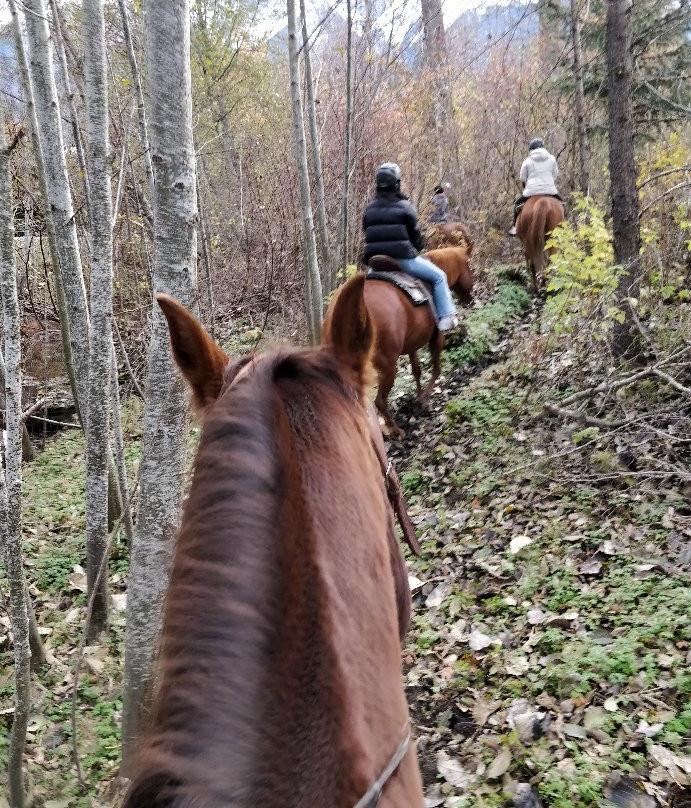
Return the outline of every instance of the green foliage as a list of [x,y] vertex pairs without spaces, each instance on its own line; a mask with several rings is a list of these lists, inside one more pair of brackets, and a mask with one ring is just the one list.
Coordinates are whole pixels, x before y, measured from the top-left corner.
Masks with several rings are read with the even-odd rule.
[[413,494],[418,492],[422,487],[424,479],[422,472],[418,469],[410,469],[401,475],[400,480],[403,491],[407,494]]
[[476,363],[489,354],[491,348],[497,341],[500,331],[514,318],[520,315],[530,305],[530,296],[524,285],[515,278],[515,274],[511,277],[501,273],[496,291],[490,302],[471,312],[464,321],[467,331],[467,336],[459,346],[450,348],[444,352],[444,364],[458,365]]
[[[580,318],[591,316],[614,292],[620,272],[613,266],[613,252],[611,236],[604,222],[604,215],[594,202],[577,193],[573,206],[576,217],[575,226],[563,221],[551,234],[545,246],[555,250],[550,262],[547,290],[551,294],[546,302],[544,316],[556,333],[572,331]],[[607,317],[598,326],[604,334],[608,333],[608,319],[621,319],[622,313],[613,306],[606,310]]]
[[511,390],[492,389],[484,388],[470,388],[447,404],[446,409],[447,416],[452,424],[460,424],[464,422],[469,422],[476,433],[483,433],[488,426],[502,423],[507,425],[511,419],[512,409],[511,404],[515,397]]

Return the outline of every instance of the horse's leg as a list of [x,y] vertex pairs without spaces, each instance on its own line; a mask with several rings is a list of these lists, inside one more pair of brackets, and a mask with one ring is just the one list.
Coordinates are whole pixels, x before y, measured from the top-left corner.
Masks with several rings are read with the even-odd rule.
[[392,364],[384,368],[380,368],[377,395],[375,401],[375,405],[382,416],[392,438],[397,439],[403,437],[405,433],[396,423],[389,408],[388,397],[394,383],[396,375],[396,361]]
[[420,403],[425,403],[429,398],[433,390],[435,384],[441,373],[441,352],[444,342],[444,336],[442,332],[436,330],[429,342],[429,347],[432,360],[432,375],[419,398]]
[[416,390],[418,401],[422,393],[421,380],[421,366],[416,351],[409,353],[409,357],[411,365],[411,368],[416,386]]

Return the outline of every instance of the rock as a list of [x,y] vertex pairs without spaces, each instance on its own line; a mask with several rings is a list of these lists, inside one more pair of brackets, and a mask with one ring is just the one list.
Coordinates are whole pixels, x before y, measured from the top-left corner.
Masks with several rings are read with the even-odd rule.
[[509,546],[509,550],[511,554],[517,554],[520,550],[529,545],[533,543],[533,539],[528,536],[524,535],[519,535],[511,539]]
[[483,650],[498,641],[487,635],[477,630],[473,630],[470,634],[468,642],[471,650],[476,651]]
[[518,783],[516,787],[515,793],[511,799],[511,805],[515,808],[542,808],[542,803],[537,793],[532,785],[528,783]]

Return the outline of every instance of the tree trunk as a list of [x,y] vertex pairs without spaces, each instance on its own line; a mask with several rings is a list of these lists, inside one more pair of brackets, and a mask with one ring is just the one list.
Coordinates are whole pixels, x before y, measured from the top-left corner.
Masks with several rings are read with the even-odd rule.
[[36,163],[42,207],[47,228],[49,249],[56,285],[61,334],[65,363],[75,404],[78,406],[77,384],[71,345],[70,332],[65,295],[61,280],[60,263],[53,218],[50,214],[50,204],[48,196],[46,172],[38,135],[38,124],[28,63],[21,31],[21,26],[15,0],[9,0],[19,73],[30,124],[32,147]]
[[579,181],[580,191],[587,196],[589,192],[589,153],[587,135],[581,44],[580,31],[581,26],[579,18],[578,0],[570,0],[570,6],[573,54],[573,66],[575,90],[575,102],[574,106],[578,149]]
[[86,566],[88,589],[94,599],[91,619],[86,638],[91,642],[106,628],[108,617],[107,555],[108,545],[108,455],[109,415],[112,345],[112,212],[108,126],[108,103],[103,0],[83,0],[83,27],[85,47],[85,72],[87,119],[87,154],[91,199],[90,234],[91,263],[90,304],[91,321],[89,359],[88,404],[86,416]]
[[[434,100],[431,124],[434,131],[437,162],[437,182],[446,181],[452,174],[457,189],[462,188],[462,180],[458,141],[451,89],[451,79],[448,50],[444,26],[441,0],[421,0],[422,19],[424,35],[424,60],[434,88]],[[455,197],[460,200],[460,194]]]
[[[158,306],[154,304],[148,371],[148,384],[140,474],[140,505],[131,556],[127,609],[123,719],[123,774],[130,770],[144,704],[150,689],[153,659],[159,635],[163,602],[175,536],[178,528],[186,458],[186,391],[172,361],[166,323]],[[147,4],[145,23],[148,85],[147,89],[149,132],[155,183],[154,202],[154,291],[165,292],[191,307],[196,279],[196,210],[195,159],[193,140],[190,63],[190,14],[188,0],[150,0]]]
[[133,44],[125,0],[117,0],[123,25],[123,34],[126,46],[133,81],[140,133],[145,160],[145,167],[149,189],[149,193],[153,196],[154,179],[150,148],[145,106],[140,74]]
[[[91,218],[91,197],[89,183],[89,175],[86,164],[84,147],[79,124],[72,85],[70,78],[62,31],[62,24],[56,0],[49,0],[52,14],[55,48],[61,71],[62,80],[64,85],[70,117],[70,121],[79,165],[82,176],[87,214]],[[88,46],[84,51],[88,58]]]
[[345,110],[344,135],[344,167],[341,211],[337,241],[337,249],[332,268],[329,274],[329,287],[326,292],[331,292],[336,285],[336,273],[341,262],[344,270],[347,265],[347,259],[349,195],[351,164],[351,154],[353,127],[353,87],[352,30],[352,5],[351,0],[347,0],[347,6],[346,63]]
[[609,126],[609,162],[611,189],[615,263],[627,272],[619,278],[617,293],[618,306],[624,313],[624,323],[615,322],[612,347],[614,355],[618,357],[635,355],[638,343],[634,307],[639,295],[640,271],[640,232],[634,156],[633,87],[630,22],[631,0],[607,0],[607,47]]
[[66,301],[71,351],[75,367],[76,405],[81,418],[85,411],[88,394],[88,367],[89,325],[84,282],[75,221],[65,159],[57,91],[54,79],[48,27],[44,0],[24,0],[29,56],[30,74],[38,126],[37,132],[44,164],[48,202],[46,216],[52,216],[58,261],[54,274],[59,275]]
[[5,124],[4,109],[0,108],[0,295],[2,299],[5,355],[5,389],[6,449],[4,467],[0,456],[0,543],[9,586],[9,611],[14,645],[15,687],[14,713],[10,738],[8,762],[9,796],[11,808],[24,808],[26,803],[23,780],[23,762],[29,716],[31,707],[30,678],[29,611],[30,607],[24,573],[21,544],[22,429],[21,410],[21,352],[20,313],[18,303],[13,249],[14,231],[10,163],[11,153],[17,141],[10,145],[5,142]]
[[[320,254],[323,278],[327,293],[331,291],[332,285],[330,274],[331,261],[325,203],[325,194],[320,149],[320,141],[317,124],[316,105],[311,60],[311,50],[308,34],[305,7],[305,0],[300,0],[300,10],[302,30],[302,45],[304,65],[304,76],[306,91],[306,109],[310,132],[312,167],[316,192],[316,207]],[[350,0],[348,0],[348,8],[350,11]]]
[[288,24],[288,44],[291,91],[291,101],[295,152],[299,181],[304,251],[305,297],[308,329],[310,341],[315,344],[319,341],[323,314],[322,288],[318,265],[310,189],[302,104],[301,101],[297,44],[295,0],[287,0]]

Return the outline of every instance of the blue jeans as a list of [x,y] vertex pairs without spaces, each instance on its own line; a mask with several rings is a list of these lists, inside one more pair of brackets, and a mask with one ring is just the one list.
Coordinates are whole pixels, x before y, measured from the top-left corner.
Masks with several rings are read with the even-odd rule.
[[421,256],[410,259],[397,259],[399,263],[406,273],[433,284],[432,294],[439,319],[455,314],[456,309],[449,288],[446,274],[429,260]]

